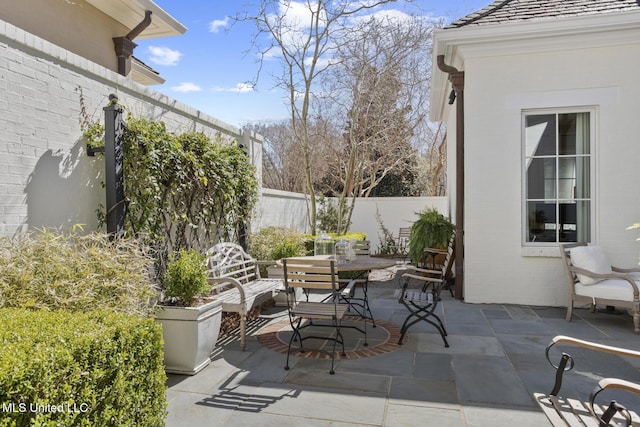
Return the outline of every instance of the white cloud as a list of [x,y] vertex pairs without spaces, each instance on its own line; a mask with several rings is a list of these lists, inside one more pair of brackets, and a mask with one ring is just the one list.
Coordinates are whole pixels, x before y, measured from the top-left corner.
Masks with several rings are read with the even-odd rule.
[[[306,42],[308,35],[308,31],[312,23],[312,12],[317,10],[318,4],[313,2],[309,3],[296,1],[279,2],[279,8],[277,13],[270,14],[267,18],[273,25],[281,25],[281,32],[280,36],[283,44],[290,47],[295,46],[302,46]],[[320,24],[321,28],[327,20],[324,10],[321,9]],[[280,24],[275,24],[280,21]]]
[[150,61],[154,63],[159,65],[172,66],[177,65],[179,61],[183,54],[181,52],[164,47],[150,46],[148,49],[150,56]]
[[209,27],[209,31],[213,33],[217,33],[221,30],[227,27],[229,23],[229,17],[225,17],[225,19],[223,20],[215,20],[210,23]]
[[235,87],[227,88],[218,86],[212,87],[212,91],[217,93],[224,92],[246,93],[254,91],[254,86],[248,83],[238,83]]
[[230,89],[231,92],[235,92],[242,93],[252,92],[254,89],[253,85],[246,83],[237,83],[236,88]]
[[172,91],[184,93],[193,92],[199,92],[203,89],[201,87],[193,83],[189,82],[183,82],[176,86],[174,86],[170,88]]

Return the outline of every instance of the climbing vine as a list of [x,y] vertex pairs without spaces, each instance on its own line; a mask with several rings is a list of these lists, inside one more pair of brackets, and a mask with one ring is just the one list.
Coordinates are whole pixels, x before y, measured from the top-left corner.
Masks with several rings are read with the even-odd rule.
[[[255,169],[242,149],[236,144],[224,143],[219,136],[213,140],[202,132],[187,132],[175,135],[168,131],[164,122],[135,118],[129,115],[125,132],[124,181],[127,208],[125,226],[127,232],[137,236],[146,235],[167,259],[168,254],[183,249],[204,249],[221,240],[237,240],[245,225],[257,200],[257,184]],[[103,135],[102,126],[98,124],[90,124],[83,129],[89,145],[96,146]]]

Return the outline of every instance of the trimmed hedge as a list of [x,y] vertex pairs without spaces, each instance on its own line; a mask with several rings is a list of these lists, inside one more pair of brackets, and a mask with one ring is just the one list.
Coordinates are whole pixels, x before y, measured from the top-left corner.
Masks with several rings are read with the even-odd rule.
[[0,310],[0,426],[24,426],[28,425],[49,426],[163,426],[166,413],[165,376],[163,364],[162,328],[153,320],[125,314],[106,311],[96,311],[87,313],[6,308]]

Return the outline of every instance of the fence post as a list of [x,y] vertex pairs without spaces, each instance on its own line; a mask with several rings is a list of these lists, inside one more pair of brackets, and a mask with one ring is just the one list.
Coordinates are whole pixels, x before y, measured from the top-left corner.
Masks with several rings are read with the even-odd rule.
[[114,237],[120,237],[124,232],[125,206],[123,169],[124,153],[124,130],[125,124],[122,116],[124,111],[118,104],[118,98],[114,93],[108,96],[110,101],[109,105],[103,108],[105,120],[105,167],[106,213],[107,232]]

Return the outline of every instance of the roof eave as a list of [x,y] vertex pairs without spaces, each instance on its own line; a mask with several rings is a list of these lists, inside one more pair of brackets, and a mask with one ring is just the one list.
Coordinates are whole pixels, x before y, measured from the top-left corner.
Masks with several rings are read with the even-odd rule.
[[147,66],[135,57],[132,57],[131,66],[131,72],[130,76],[132,80],[138,83],[142,84],[146,86],[163,84],[166,80],[156,72]]
[[137,36],[137,39],[146,39],[180,35],[185,33],[187,28],[157,5],[152,0],[86,0],[87,2],[126,27],[131,29],[136,27],[145,17],[145,11],[150,10],[152,13],[152,21],[150,25]]

